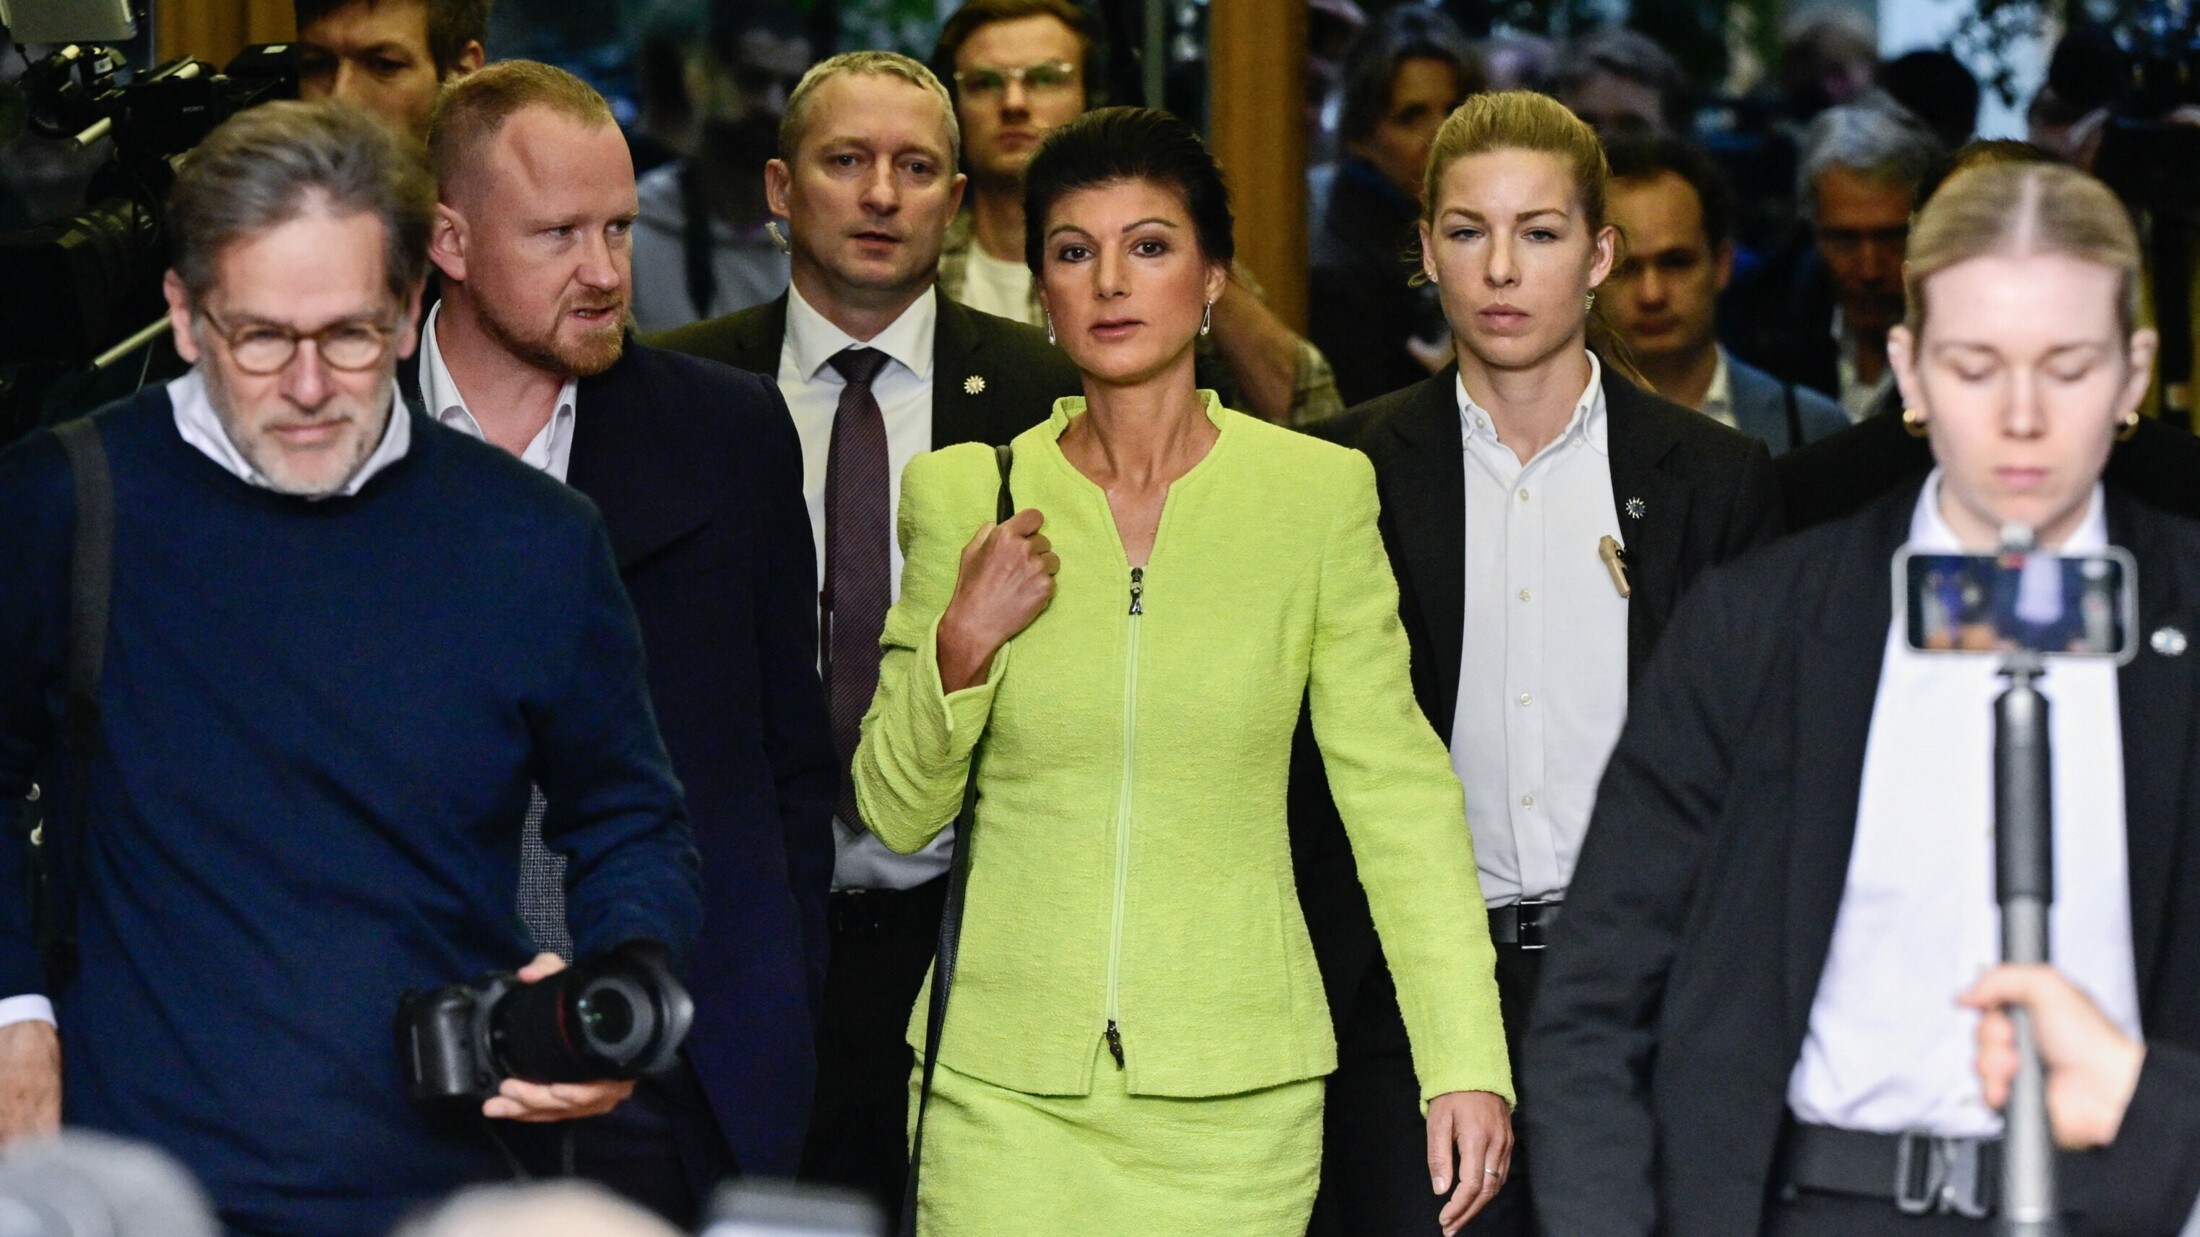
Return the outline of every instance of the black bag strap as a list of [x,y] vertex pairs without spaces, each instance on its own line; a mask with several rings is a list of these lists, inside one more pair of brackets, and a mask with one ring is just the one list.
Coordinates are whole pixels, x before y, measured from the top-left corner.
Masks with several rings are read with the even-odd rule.
[[1804,437],[1799,410],[1799,401],[1796,386],[1792,381],[1784,384],[1785,413],[1788,431],[1788,450],[1794,450],[1804,445]]
[[[916,1237],[917,1205],[925,1114],[933,1084],[950,990],[953,982],[972,851],[972,829],[978,793],[978,772],[983,735],[973,750],[962,808],[956,822],[956,836],[931,983],[921,1081],[899,1229],[900,1237]],[[1013,448],[1006,444],[994,447],[1000,475],[996,506],[996,522],[1005,523],[1016,513],[1010,482]]]
[[49,982],[58,990],[73,978],[77,963],[74,900],[79,881],[88,808],[90,770],[97,752],[101,728],[98,698],[109,624],[115,525],[115,499],[108,459],[97,424],[88,416],[62,423],[54,429],[74,474],[75,520],[70,569],[70,614],[67,652],[65,733],[73,764],[72,807],[57,820],[50,812],[42,825],[41,842],[51,883],[52,933],[45,946]]

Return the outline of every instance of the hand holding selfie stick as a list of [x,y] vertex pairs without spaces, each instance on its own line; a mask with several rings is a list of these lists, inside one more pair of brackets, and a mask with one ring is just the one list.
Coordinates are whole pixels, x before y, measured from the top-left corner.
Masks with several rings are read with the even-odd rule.
[[[2047,700],[2037,691],[2036,680],[2044,668],[2039,653],[2021,649],[2011,654],[1999,672],[2010,682],[1995,702],[1994,765],[1997,893],[2002,919],[2002,953],[2005,963],[2045,963],[2048,959],[2048,912],[2053,899],[2052,822]],[[2063,1231],[2057,1198],[2054,1149],[2046,1105],[2044,1070],[2028,1011],[2010,1008],[2020,1063],[2004,1113],[2001,1231],[2011,1237],[2059,1237]],[[2023,553],[2031,550],[2029,529],[2004,533],[2005,548]]]

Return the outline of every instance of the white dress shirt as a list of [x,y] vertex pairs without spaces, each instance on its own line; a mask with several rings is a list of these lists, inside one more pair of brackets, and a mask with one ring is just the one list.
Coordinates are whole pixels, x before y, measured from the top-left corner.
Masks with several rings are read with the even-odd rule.
[[[211,402],[201,372],[196,366],[166,386],[179,436],[231,474],[257,488],[271,488],[269,481],[249,462],[230,439]],[[405,455],[410,443],[410,421],[392,391],[392,413],[382,439],[359,470],[336,494],[355,496],[371,477]],[[38,994],[19,994],[0,999],[0,1027],[31,1020],[57,1021],[49,997]]]
[[1045,325],[1034,309],[1033,277],[1028,266],[1021,261],[1005,261],[991,256],[974,240],[967,255],[961,301],[970,308],[1036,326]]
[[[487,438],[442,358],[436,331],[441,302],[431,309],[420,331],[420,380],[422,396],[428,415],[443,425],[465,433],[479,441]],[[576,417],[577,379],[568,378],[558,393],[556,406],[551,417],[519,455],[521,461],[562,481],[567,479]]]
[[[898,528],[899,479],[911,458],[932,449],[932,403],[936,300],[931,290],[918,297],[891,325],[861,344],[808,304],[798,289],[790,287],[778,382],[798,431],[803,453],[804,494],[812,527],[820,581],[824,579],[826,531],[825,492],[834,419],[845,380],[828,362],[843,349],[858,346],[876,348],[890,358],[873,379],[872,393],[881,410],[886,433],[889,475],[894,481],[889,496],[890,518]],[[952,826],[916,856],[897,855],[859,825],[836,821],[835,888],[909,889],[947,872],[952,854]],[[904,561],[897,537],[891,551],[891,591],[897,601]]]
[[1731,428],[1739,428],[1732,408],[1731,378],[1728,354],[1724,348],[1715,345],[1716,362],[1713,376],[1699,409],[1705,415]]
[[1618,737],[1627,704],[1627,604],[1598,552],[1602,536],[1623,540],[1612,489],[1600,365],[1592,353],[1589,381],[1564,432],[1525,465],[1497,436],[1493,421],[1459,386],[1466,496],[1464,638],[1450,752],[1462,783],[1486,902],[1492,907],[1560,895],[1570,880],[1604,765]]
[[1837,346],[1837,367],[1838,401],[1852,423],[1860,422],[1874,413],[1887,392],[1895,385],[1891,363],[1886,364],[1877,380],[1869,383],[1862,381],[1857,360],[1861,346],[1847,330],[1843,316],[1837,306],[1832,321],[1832,334]]
[[[1996,657],[1917,653],[1909,648],[1898,620],[1890,624],[1864,761],[1855,836],[1844,893],[1801,1054],[1789,1080],[1788,1106],[1801,1121],[1881,1133],[1916,1131],[1946,1137],[1988,1137],[2000,1133],[2001,1118],[1983,1102],[1974,1070],[1976,1014],[1956,1007],[1955,998],[2000,958],[1999,915],[1994,893],[1993,700],[2005,688]],[[2115,666],[2106,659],[2056,659],[2036,682],[2049,702],[2055,893],[2050,925],[2051,959],[2128,1036],[2140,1033],[2129,902],[2121,734]],[[1940,473],[1925,484],[1910,526],[1913,546],[1958,553],[1963,546],[1939,513]],[[2099,488],[2084,522],[2062,547],[2069,552],[2097,550],[2107,542]]]

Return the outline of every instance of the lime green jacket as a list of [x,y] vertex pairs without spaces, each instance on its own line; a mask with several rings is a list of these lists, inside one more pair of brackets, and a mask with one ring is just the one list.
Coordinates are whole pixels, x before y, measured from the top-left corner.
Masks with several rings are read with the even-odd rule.
[[[1330,1073],[1337,1061],[1324,992],[1295,892],[1285,812],[1290,747],[1302,696],[1310,691],[1313,724],[1398,991],[1423,1097],[1465,1089],[1512,1095],[1485,913],[1459,785],[1444,747],[1414,703],[1395,583],[1378,536],[1375,476],[1364,456],[1223,409],[1203,391],[1219,437],[1207,456],[1171,486],[1148,565],[1132,572],[1103,491],[1065,459],[1057,440],[1085,403],[1073,397],[1015,441],[1012,486],[1018,508],[1038,507],[1061,566],[1050,605],[993,659],[987,681],[948,696],[940,684],[934,630],[954,591],[962,548],[994,512],[1000,474],[992,450],[972,443],[916,457],[904,473],[898,522],[905,561],[901,596],[886,620],[881,680],[854,763],[861,814],[890,848],[917,851],[957,816],[974,745],[984,736],[966,915],[940,1059],[955,1070],[1025,1094],[1083,1095],[1113,1059],[1099,1047],[1114,1024],[1132,1094],[1191,1097],[1233,1094]],[[919,998],[909,1035],[921,1047],[927,1003]]]

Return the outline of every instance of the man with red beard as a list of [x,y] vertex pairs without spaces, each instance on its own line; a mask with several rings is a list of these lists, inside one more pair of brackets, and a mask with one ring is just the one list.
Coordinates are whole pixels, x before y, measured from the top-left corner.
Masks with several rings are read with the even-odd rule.
[[[640,624],[657,718],[685,793],[703,863],[707,908],[689,976],[698,1012],[680,1067],[644,1082],[629,1106],[576,1129],[578,1169],[691,1228],[719,1182],[735,1173],[792,1176],[802,1147],[814,1075],[813,1009],[823,984],[835,763],[817,665],[816,581],[797,433],[777,386],[756,374],[640,345],[627,337],[636,184],[626,144],[604,99],[576,76],[532,61],[500,61],[446,88],[430,123],[429,154],[440,192],[429,256],[442,274],[443,299],[422,324],[418,361],[399,374],[406,393],[432,418],[497,445],[585,493],[603,513]],[[535,864],[520,909],[541,949],[567,950],[562,874]]]

